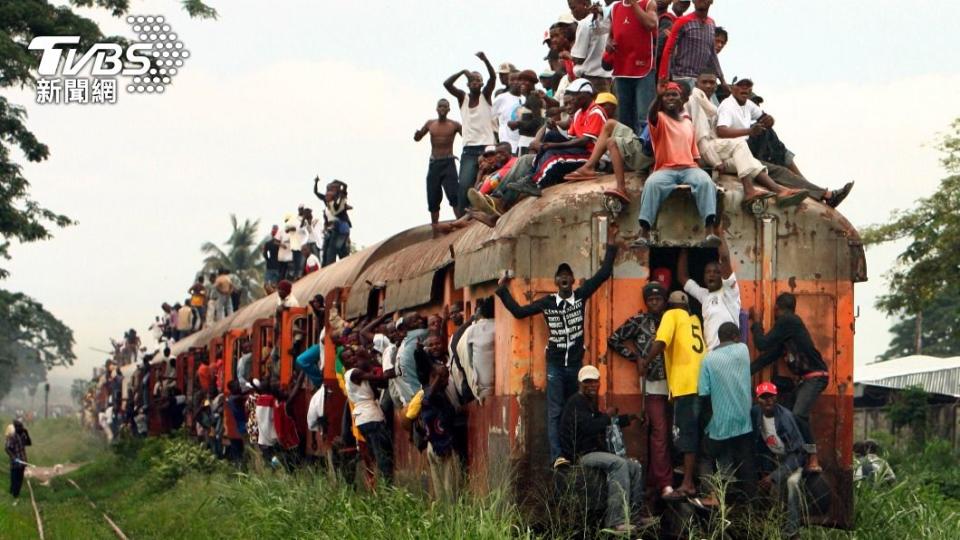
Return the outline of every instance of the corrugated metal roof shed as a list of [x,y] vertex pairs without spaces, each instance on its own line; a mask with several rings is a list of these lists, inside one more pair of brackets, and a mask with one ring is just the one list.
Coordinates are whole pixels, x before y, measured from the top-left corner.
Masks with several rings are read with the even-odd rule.
[[960,397],[960,357],[941,358],[921,355],[914,355],[887,361],[878,362],[856,367],[854,371],[854,381],[857,386],[876,386],[895,389],[902,389],[911,386],[920,386],[927,392],[956,397]]

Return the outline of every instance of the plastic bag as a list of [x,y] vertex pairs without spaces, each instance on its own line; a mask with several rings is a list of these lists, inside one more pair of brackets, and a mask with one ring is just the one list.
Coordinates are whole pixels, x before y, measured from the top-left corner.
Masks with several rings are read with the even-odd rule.
[[606,437],[607,447],[609,452],[621,457],[626,457],[626,450],[621,429],[617,423],[616,417],[611,419],[611,424],[606,429]]

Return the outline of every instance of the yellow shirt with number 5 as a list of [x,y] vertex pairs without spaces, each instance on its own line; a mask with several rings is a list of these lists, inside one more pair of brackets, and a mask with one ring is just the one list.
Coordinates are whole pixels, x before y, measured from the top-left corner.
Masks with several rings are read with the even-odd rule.
[[701,322],[698,317],[682,309],[674,308],[664,312],[654,340],[664,342],[666,346],[664,354],[667,381],[671,396],[675,397],[696,394],[701,363],[706,353],[706,349]]

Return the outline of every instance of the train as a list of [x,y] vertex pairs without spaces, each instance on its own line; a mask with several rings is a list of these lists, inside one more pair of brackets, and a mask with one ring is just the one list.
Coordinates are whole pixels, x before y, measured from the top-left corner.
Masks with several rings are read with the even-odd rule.
[[[490,228],[478,222],[437,238],[428,224],[400,232],[296,281],[292,293],[303,305],[315,295],[340,291],[337,307],[343,319],[353,320],[412,310],[428,315],[460,301],[468,318],[478,299],[494,294],[498,279],[506,270],[515,274],[509,289],[521,304],[555,292],[554,273],[559,263],[568,262],[578,279],[591,276],[601,265],[609,224],[615,219],[626,241],[639,234],[638,214],[644,174],[628,175],[629,204],[619,208],[602,194],[615,185],[612,175],[594,181],[567,183],[545,189],[541,197],[522,200]],[[787,290],[797,296],[797,308],[830,369],[830,381],[811,415],[831,502],[825,514],[811,518],[824,525],[850,529],[853,523],[852,449],[854,336],[854,284],[867,280],[864,249],[857,231],[838,211],[810,198],[797,207],[781,208],[762,202],[745,208],[738,178],[717,175],[718,209],[741,291],[743,310],[756,309],[766,328],[771,327],[776,295]],[[495,391],[485,401],[467,404],[469,488],[480,494],[501,488],[522,502],[528,490],[549,475],[550,467],[546,428],[546,329],[538,316],[517,321],[498,300],[495,309]],[[688,248],[690,275],[699,278],[706,263],[717,258],[716,249],[699,248],[704,229],[688,190],[677,189],[662,206],[647,250],[620,249],[611,278],[588,300],[584,364],[594,364],[601,372],[601,402],[627,412],[640,410],[642,395],[635,365],[607,348],[607,336],[625,320],[643,308],[641,291],[654,267],[675,269],[678,250]],[[228,317],[171,345],[180,392],[193,396],[199,357],[224,361],[224,387],[234,377],[243,342],[252,344],[254,374],[261,374],[268,360],[263,355],[274,343],[274,325],[279,323],[279,374],[281,385],[288,388],[295,376],[291,347],[295,330],[314,340],[316,321],[306,307],[287,309],[274,321],[278,300],[275,293],[248,304]],[[327,452],[341,428],[333,420],[322,436],[305,431],[305,415],[312,389],[307,381],[294,405],[294,418],[308,438],[305,452],[314,456]],[[426,458],[409,442],[403,430],[395,430],[394,450],[397,473],[419,475],[427,468]],[[332,393],[326,400],[327,418],[338,419],[346,400],[337,388],[334,362],[325,362],[324,378]],[[629,455],[644,464],[646,443],[642,427],[635,423],[623,431]],[[158,436],[168,428],[156,409],[149,413],[149,434]],[[754,383],[789,371],[779,362],[754,375]],[[155,360],[150,377],[161,377],[166,366]],[[328,337],[323,345],[328,358],[334,358],[334,345]],[[124,366],[125,381],[137,366]]]

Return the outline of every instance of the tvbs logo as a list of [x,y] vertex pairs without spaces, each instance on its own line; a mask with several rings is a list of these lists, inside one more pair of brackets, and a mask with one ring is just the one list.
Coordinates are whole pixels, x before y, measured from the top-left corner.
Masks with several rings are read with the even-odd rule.
[[[122,74],[127,76],[144,75],[150,68],[150,53],[154,46],[148,43],[138,43],[130,45],[125,52],[120,45],[113,43],[96,43],[77,60],[78,52],[76,48],[63,48],[64,45],[79,45],[80,36],[37,36],[29,43],[29,50],[43,50],[38,72],[41,76],[54,76],[59,75],[76,76],[92,61],[90,72],[91,76],[114,76]],[[59,69],[64,50],[67,54],[62,70]]]
[[116,43],[96,43],[81,53],[80,36],[37,36],[28,45],[28,49],[42,52],[37,72],[40,76],[37,81],[37,104],[100,103],[116,103],[117,94],[117,77],[126,78],[126,90],[131,93],[163,93],[189,56],[189,52],[162,16],[129,16],[126,20],[139,40],[124,47]]

